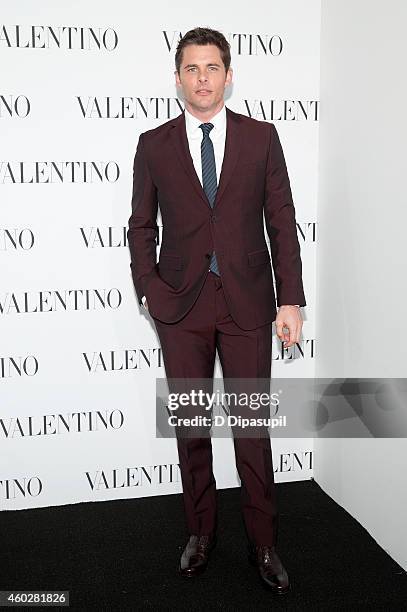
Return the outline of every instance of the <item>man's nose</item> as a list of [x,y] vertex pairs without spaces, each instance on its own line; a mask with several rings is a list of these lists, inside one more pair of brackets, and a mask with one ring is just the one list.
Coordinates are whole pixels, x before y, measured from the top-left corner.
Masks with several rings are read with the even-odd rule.
[[207,76],[206,73],[200,73],[199,76],[199,81],[201,82],[205,82],[207,80]]

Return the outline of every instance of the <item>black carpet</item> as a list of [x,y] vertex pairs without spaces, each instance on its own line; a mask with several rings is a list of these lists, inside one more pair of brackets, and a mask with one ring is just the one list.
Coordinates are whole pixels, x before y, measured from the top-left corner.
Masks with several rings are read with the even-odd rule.
[[241,517],[239,489],[218,490],[219,512],[218,544],[211,557],[207,571],[199,578],[187,580],[176,575],[178,560],[186,541],[182,496],[176,495],[83,504],[0,513],[0,541],[2,562],[0,568],[0,589],[70,590],[70,610],[127,610],[299,610],[303,611],[360,610],[407,610],[407,573],[382,550],[361,525],[342,509],[311,480],[277,485],[280,519],[278,550],[291,580],[292,592],[280,598],[263,589],[255,569],[247,562],[245,532]]

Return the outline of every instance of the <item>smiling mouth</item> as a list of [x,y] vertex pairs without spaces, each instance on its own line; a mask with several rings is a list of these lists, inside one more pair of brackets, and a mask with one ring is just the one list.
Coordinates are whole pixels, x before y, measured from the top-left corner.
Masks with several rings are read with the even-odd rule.
[[206,95],[211,93],[211,90],[201,89],[202,90],[197,90],[196,93],[201,94],[202,94]]

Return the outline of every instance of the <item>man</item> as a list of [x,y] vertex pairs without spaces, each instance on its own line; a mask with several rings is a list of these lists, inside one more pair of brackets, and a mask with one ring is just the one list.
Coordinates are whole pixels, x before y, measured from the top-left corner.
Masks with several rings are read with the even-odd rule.
[[[179,117],[141,135],[135,156],[132,207],[128,232],[132,275],[139,302],[144,304],[153,318],[161,344],[167,378],[212,378],[217,349],[225,379],[270,378],[272,333],[271,328],[274,319],[278,336],[287,348],[300,340],[302,325],[299,306],[305,306],[299,243],[296,232],[295,213],[284,156],[275,126],[233,112],[224,105],[224,89],[231,83],[230,46],[222,34],[206,27],[189,31],[178,43],[175,59],[176,84],[185,101],[185,110]],[[261,579],[274,593],[283,594],[289,590],[288,576],[276,551],[277,515],[270,437],[244,438],[234,436],[237,469],[242,483],[242,507],[249,543],[249,558],[258,568]],[[179,572],[191,578],[204,570],[216,541],[216,485],[212,470],[211,437],[183,438],[178,436],[177,440],[187,525],[190,537],[181,558]],[[156,258],[158,229],[156,221],[159,202],[163,226],[162,242],[158,264]],[[269,253],[264,235],[263,214],[270,242],[277,294],[277,312]]]

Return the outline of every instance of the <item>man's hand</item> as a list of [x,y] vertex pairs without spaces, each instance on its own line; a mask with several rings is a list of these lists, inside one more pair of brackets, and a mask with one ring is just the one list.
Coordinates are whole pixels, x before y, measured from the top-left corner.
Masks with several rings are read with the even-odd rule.
[[[288,348],[298,342],[300,338],[303,322],[299,306],[291,305],[282,305],[279,309],[276,318],[276,331],[277,335],[283,343],[284,348]],[[288,333],[283,332],[283,328],[288,328]]]

